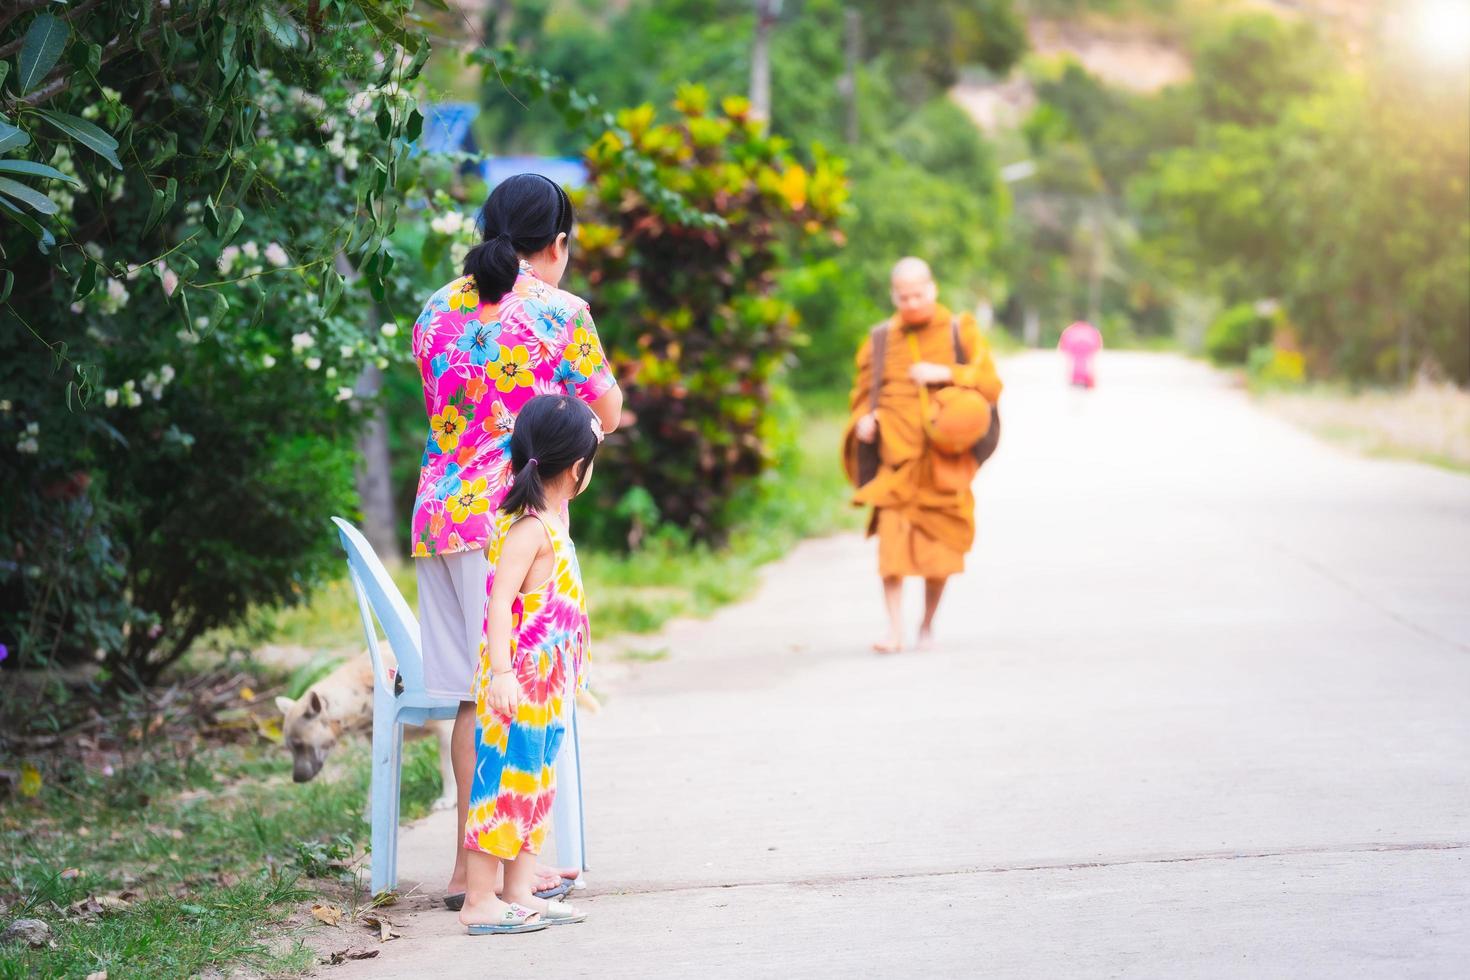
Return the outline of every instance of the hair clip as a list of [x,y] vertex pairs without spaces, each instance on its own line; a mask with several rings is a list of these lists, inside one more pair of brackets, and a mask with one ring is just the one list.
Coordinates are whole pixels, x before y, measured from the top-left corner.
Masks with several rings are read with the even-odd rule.
[[605,432],[602,424],[599,418],[594,414],[590,420],[590,425],[598,443],[602,443],[605,438]]

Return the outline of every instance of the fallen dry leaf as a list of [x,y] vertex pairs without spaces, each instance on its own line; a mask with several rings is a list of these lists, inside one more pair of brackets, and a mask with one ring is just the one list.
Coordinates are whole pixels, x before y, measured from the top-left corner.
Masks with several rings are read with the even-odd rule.
[[108,980],[108,974],[106,970],[93,972],[87,975],[86,980]]
[[359,920],[364,926],[379,933],[379,942],[385,942],[401,937],[401,933],[396,931],[397,926],[384,917],[373,915],[364,915]]
[[376,957],[380,954],[378,949],[362,949],[350,948],[332,953],[321,961],[329,965],[338,965],[349,960],[362,960]]
[[61,872],[60,878],[64,880],[68,880],[77,878],[81,876],[83,872],[79,869],[74,867],[70,867]]
[[310,913],[317,919],[326,925],[337,926],[344,913],[341,909],[330,905],[314,904]]

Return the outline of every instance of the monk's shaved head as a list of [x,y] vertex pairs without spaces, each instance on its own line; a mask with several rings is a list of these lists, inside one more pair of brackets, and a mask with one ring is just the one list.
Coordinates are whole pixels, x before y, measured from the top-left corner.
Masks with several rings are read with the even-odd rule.
[[915,257],[905,257],[894,265],[891,275],[891,297],[898,315],[905,323],[914,324],[926,323],[934,316],[937,302],[937,288],[929,265],[922,259]]
[[932,271],[927,263],[922,259],[910,256],[900,259],[895,265],[891,273],[891,284],[896,287],[901,283],[906,284],[919,284],[928,283],[933,281]]

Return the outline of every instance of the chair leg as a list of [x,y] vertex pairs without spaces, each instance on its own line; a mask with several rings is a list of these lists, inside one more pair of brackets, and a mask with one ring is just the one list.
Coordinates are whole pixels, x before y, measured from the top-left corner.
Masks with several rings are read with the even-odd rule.
[[393,744],[398,727],[391,708],[380,704],[375,706],[373,725],[371,771],[371,890],[373,895],[390,890],[396,885],[395,871],[397,834],[396,807],[398,772],[395,765]]
[[569,698],[570,706],[567,711],[567,733],[561,744],[556,761],[557,792],[553,802],[553,825],[558,864],[580,868],[586,871],[584,818],[582,796],[579,750],[574,699]]
[[396,889],[398,881],[397,859],[398,855],[398,834],[401,812],[401,785],[404,726],[395,721],[393,725],[391,770],[392,784],[390,799],[392,835],[388,872],[390,881],[389,888]]

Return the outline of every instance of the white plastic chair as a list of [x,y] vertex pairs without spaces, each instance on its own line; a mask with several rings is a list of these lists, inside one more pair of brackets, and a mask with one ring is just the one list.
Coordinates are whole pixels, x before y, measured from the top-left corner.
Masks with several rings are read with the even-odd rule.
[[[333,518],[348,558],[349,575],[355,591],[374,673],[371,797],[371,890],[374,895],[396,888],[403,725],[423,726],[430,720],[453,720],[459,707],[458,701],[432,697],[425,692],[419,623],[361,531],[342,518]],[[397,679],[390,674],[379,649],[374,617],[381,626],[397,659]]]

